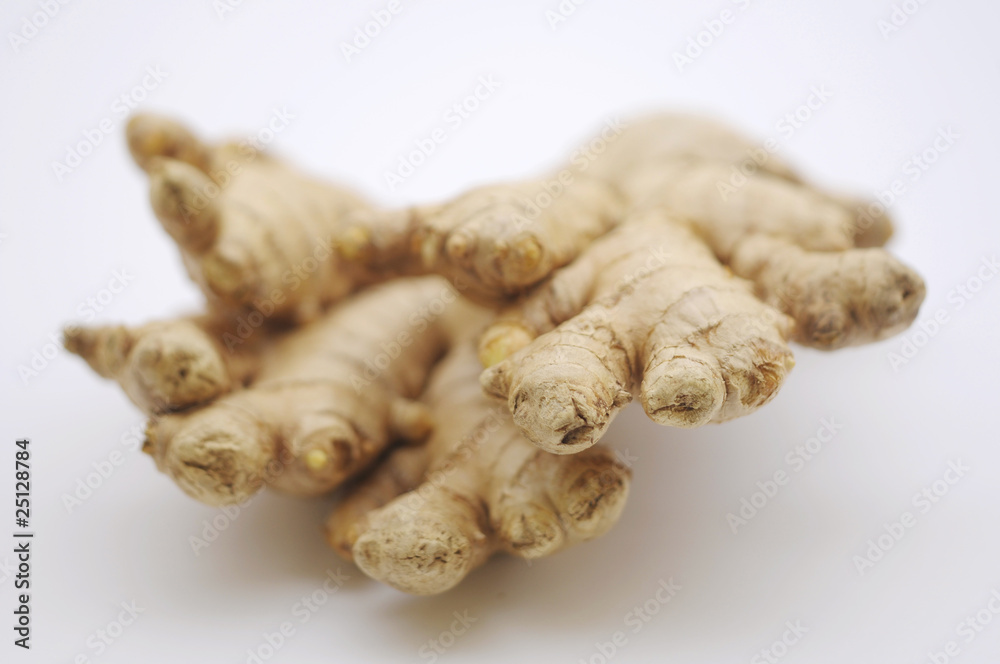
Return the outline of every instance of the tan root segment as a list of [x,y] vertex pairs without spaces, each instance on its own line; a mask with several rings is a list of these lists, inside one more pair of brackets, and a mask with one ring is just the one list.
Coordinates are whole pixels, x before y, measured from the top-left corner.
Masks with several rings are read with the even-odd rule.
[[174,320],[153,322],[139,327],[107,326],[89,328],[71,327],[64,332],[64,342],[67,350],[83,358],[101,376],[116,380],[132,401],[146,414],[157,414],[179,410],[209,402],[250,380],[255,372],[260,350],[271,335],[262,330],[245,342],[224,347],[225,334],[231,334],[237,323],[227,318],[218,316],[199,316]]
[[[924,295],[924,284],[915,272],[875,245],[888,239],[892,227],[886,215],[871,216],[855,202],[810,188],[770,153],[711,121],[680,115],[660,115],[630,125],[593,164],[589,174],[605,180],[623,195],[632,211],[620,227],[589,245],[579,258],[506,310],[484,335],[480,345],[485,390],[507,401],[518,425],[533,442],[552,452],[571,453],[592,445],[632,395],[639,396],[649,417],[663,424],[686,427],[722,421],[748,413],[772,398],[793,363],[786,339],[828,350],[882,339],[906,328],[915,318]],[[755,158],[756,167],[746,176],[738,168]]]
[[925,294],[920,277],[880,247],[893,232],[884,210],[814,188],[765,148],[707,119],[664,113],[603,134],[576,152],[571,166],[541,179],[479,187],[439,204],[380,211],[345,189],[312,179],[245,143],[207,144],[172,120],[141,114],[129,121],[126,138],[135,161],[149,176],[153,211],[181,250],[184,266],[208,299],[207,314],[141,325],[67,329],[64,343],[102,376],[113,379],[150,418],[144,450],[190,496],[215,506],[242,502],[265,485],[300,496],[318,496],[358,477],[327,522],[328,543],[372,577],[416,595],[446,591],[498,551],[533,559],[605,533],[620,517],[631,476],[606,448],[594,447],[618,412],[635,397],[655,422],[689,428],[749,414],[773,398],[793,365],[788,339],[827,350],[882,339],[912,323]]
[[136,163],[150,175],[151,203],[159,221],[180,247],[186,268],[217,308],[256,308],[276,318],[301,322],[315,319],[323,309],[361,287],[393,276],[438,274],[447,277],[468,296],[489,302],[522,292],[572,260],[592,240],[607,231],[620,219],[624,203],[611,184],[565,169],[549,179],[480,187],[441,204],[394,210],[377,210],[346,189],[318,182],[245,143],[204,144],[181,124],[159,116],[137,115],[128,123],[128,142]]
[[610,451],[599,447],[571,457],[555,456],[538,449],[520,435],[505,411],[482,395],[478,387],[479,366],[472,343],[458,345],[436,368],[424,400],[438,425],[423,448],[404,448],[395,452],[345,498],[327,522],[328,540],[337,551],[351,559],[368,575],[412,594],[434,594],[451,588],[499,549],[527,559],[550,555],[574,543],[603,535],[618,519],[625,502],[631,476],[629,470],[616,462]]
[[926,290],[920,276],[878,247],[892,235],[892,225],[885,213],[872,212],[858,200],[824,192],[807,185],[771,152],[704,118],[664,113],[632,124],[592,167],[593,174],[615,185],[635,209],[659,209],[691,223],[719,258],[738,275],[755,281],[759,296],[796,320],[795,341],[827,350],[879,340],[905,329],[915,318]]
[[187,271],[217,309],[246,309],[255,307],[276,319],[307,321],[316,318],[325,307],[373,280],[377,278],[337,259],[336,240],[343,231],[345,218],[369,206],[349,190],[315,181],[246,143],[204,144],[185,128],[172,120],[150,115],[136,115],[127,126],[127,140],[135,162],[149,174],[151,203],[158,220],[179,246]]
[[566,169],[555,176],[538,180],[486,186],[474,189],[440,205],[414,207],[406,211],[365,213],[354,216],[354,226],[345,233],[341,243],[343,256],[359,261],[373,272],[399,270],[402,265],[411,274],[433,273],[448,277],[468,297],[489,302],[520,294],[549,275],[555,269],[571,262],[589,243],[617,224],[624,210],[622,197],[608,184]]
[[[596,242],[574,263],[502,315],[481,338],[480,355],[490,367],[481,378],[486,391],[507,400],[515,421],[528,437],[546,450],[567,455],[595,444],[613,418],[637,393],[648,415],[659,423],[687,427],[727,420],[750,412],[772,399],[794,360],[784,340],[792,325],[785,315],[758,301],[748,283],[731,275],[690,229],[655,210],[638,215]],[[506,359],[492,363],[518,345],[526,346]]]
[[262,349],[253,382],[245,389],[234,390],[203,407],[156,416],[149,422],[147,451],[187,494],[207,504],[241,503],[265,483],[295,495],[318,495],[329,491],[366,467],[395,439],[426,437],[431,425],[424,409],[415,402],[434,363],[445,351],[456,328],[482,317],[480,310],[459,300],[449,285],[435,277],[394,282],[365,292],[310,325],[295,330]]

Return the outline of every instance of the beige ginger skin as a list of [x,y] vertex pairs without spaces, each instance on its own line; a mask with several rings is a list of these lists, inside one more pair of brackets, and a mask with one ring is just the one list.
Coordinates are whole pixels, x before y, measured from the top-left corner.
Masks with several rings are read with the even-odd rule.
[[[478,187],[437,204],[381,210],[345,188],[307,177],[277,158],[236,143],[205,143],[176,121],[139,114],[128,123],[127,141],[134,160],[149,176],[152,211],[179,248],[185,269],[206,296],[206,313],[132,327],[117,325],[67,330],[64,344],[102,376],[114,380],[150,419],[144,449],[186,494],[211,505],[240,503],[265,486],[307,498],[326,494],[350,481],[326,524],[327,541],[368,575],[408,593],[446,592],[498,551],[534,559],[604,534],[620,517],[632,476],[598,443],[619,411],[635,398],[654,422],[690,428],[747,415],[774,398],[794,363],[789,342],[830,350],[884,339],[908,327],[925,296],[921,277],[882,248],[893,232],[890,220],[855,199],[815,189],[773,155],[713,120],[662,113],[634,122],[602,145],[585,167],[564,168],[555,176]],[[239,319],[259,312],[263,322],[248,336],[233,337]]]
[[242,502],[265,484],[289,493],[308,496],[326,493],[367,467],[392,442],[402,438],[420,440],[432,427],[424,407],[415,402],[432,367],[449,346],[449,340],[472,320],[484,321],[482,310],[459,299],[445,281],[432,277],[400,281],[376,287],[308,325],[260,342],[254,375],[245,389],[240,384],[207,403],[172,412],[154,413],[147,428],[147,450],[160,468],[193,498],[215,506]]
[[[631,125],[594,164],[592,173],[608,178],[631,203],[631,212],[617,229],[588,245],[579,258],[505,310],[483,336],[480,345],[484,389],[506,402],[523,433],[542,448],[557,453],[573,453],[596,443],[616,413],[636,395],[651,418],[665,425],[692,427],[745,415],[773,398],[793,363],[786,339],[827,350],[874,341],[899,333],[914,320],[925,292],[921,277],[876,245],[890,237],[891,225],[884,215],[866,224],[859,221],[858,206],[805,185],[776,159],[733,191],[719,185],[728,182],[734,164],[746,159],[753,145],[707,120],[665,114]],[[661,253],[649,262],[651,248]]]
[[861,201],[820,191],[799,179],[790,168],[772,155],[738,187],[730,184],[734,166],[749,162],[752,150],[764,150],[709,119],[665,113],[632,124],[594,164],[591,172],[613,183],[635,210],[658,209],[689,223],[722,262],[736,274],[754,282],[758,295],[795,319],[794,341],[828,350],[871,342],[899,333],[914,320],[926,290],[919,275],[880,247],[893,234],[888,216],[864,214]]
[[188,275],[202,289],[214,311],[247,309],[266,301],[274,306],[273,319],[303,322],[315,319],[327,306],[377,278],[337,259],[333,244],[344,218],[368,205],[349,190],[313,180],[265,153],[237,143],[205,144],[179,123],[162,117],[142,114],[131,118],[126,129],[127,141],[134,160],[149,176],[151,206],[158,220],[178,246]]
[[488,393],[507,400],[514,419],[526,436],[545,450],[561,454],[575,453],[596,443],[614,417],[637,393],[649,417],[662,424],[689,427],[731,419],[748,413],[772,399],[794,362],[786,341],[793,321],[756,298],[749,283],[730,274],[690,228],[658,211],[640,213],[591,245],[583,255],[498,318],[481,339],[481,354],[488,362],[516,344],[523,347],[485,371],[481,382]]
[[67,328],[64,334],[64,344],[69,351],[85,359],[94,371],[103,377],[116,380],[133,403],[147,415],[161,414],[207,403],[248,382],[256,372],[260,351],[274,335],[269,329],[260,330],[245,341],[226,344],[226,335],[231,334],[238,324],[228,317],[216,315],[202,315],[155,322],[132,328],[120,325],[85,328],[77,327]]
[[187,271],[216,309],[247,309],[268,301],[277,307],[273,319],[304,323],[317,317],[324,309],[366,285],[396,276],[445,275],[468,296],[487,303],[522,293],[579,254],[588,242],[612,228],[620,218],[624,202],[611,185],[595,178],[577,176],[549,206],[538,207],[534,202],[543,188],[543,180],[482,186],[442,203],[394,210],[376,209],[349,190],[312,179],[270,155],[238,143],[206,144],[178,122],[158,116],[141,114],[130,119],[126,135],[134,161],[149,175],[151,204],[159,222],[178,245]]
[[570,545],[602,535],[619,519],[628,491],[631,472],[616,461],[611,451],[598,447],[570,457],[552,455],[537,448],[521,436],[506,412],[481,393],[477,385],[480,368],[473,344],[467,342],[457,345],[435,370],[423,399],[437,424],[425,446],[398,449],[346,496],[327,521],[327,537],[334,549],[357,564],[368,575],[406,592],[424,595],[447,591],[499,550],[528,559],[550,555]]

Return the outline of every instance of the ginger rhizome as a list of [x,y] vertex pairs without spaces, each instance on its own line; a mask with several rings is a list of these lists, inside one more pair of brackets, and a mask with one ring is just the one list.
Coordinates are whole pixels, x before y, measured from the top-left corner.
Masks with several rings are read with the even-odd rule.
[[362,213],[355,216],[341,239],[341,255],[358,262],[372,272],[389,273],[402,269],[407,274],[437,273],[462,286],[464,296],[490,303],[522,294],[557,268],[572,262],[589,243],[616,225],[624,211],[624,201],[613,186],[579,172],[560,187],[558,196],[551,195],[545,187],[551,178],[484,186],[473,189],[448,202],[400,211]]
[[589,247],[581,257],[498,318],[482,339],[482,355],[491,362],[498,348],[504,350],[523,343],[524,348],[487,369],[482,378],[486,391],[508,401],[515,422],[532,441],[550,452],[568,454],[590,447],[601,437],[613,418],[637,393],[649,417],[662,424],[691,427],[744,415],[772,399],[793,363],[786,339],[792,323],[785,315],[757,300],[749,283],[731,275],[690,228],[658,211],[639,213]]
[[521,293],[579,254],[589,241],[609,230],[620,218],[624,202],[608,182],[579,175],[547,207],[534,204],[545,180],[482,186],[443,203],[392,210],[377,209],[349,190],[310,178],[271,156],[240,143],[206,144],[179,123],[153,115],[137,115],[128,123],[127,140],[135,162],[149,175],[151,204],[159,221],[179,246],[187,271],[216,309],[248,309],[265,303],[275,308],[274,319],[305,322],[316,318],[325,308],[367,285],[396,276],[444,275],[461,287],[465,296],[491,302]]
[[[426,437],[431,425],[424,407],[415,401],[432,367],[450,345],[450,339],[473,320],[485,321],[481,309],[463,301],[445,281],[430,276],[376,286],[308,325],[268,336],[267,329],[257,330],[252,364],[243,352],[231,356],[210,333],[187,320],[153,323],[133,330],[117,327],[81,331],[67,338],[67,345],[109,377],[116,378],[133,400],[151,415],[145,448],[158,464],[186,493],[205,503],[218,505],[243,502],[264,484],[298,495],[317,495],[328,492],[369,465],[392,441]],[[140,380],[149,373],[160,375],[160,382]],[[174,408],[155,407],[169,401]]]
[[633,125],[595,161],[592,172],[611,181],[630,203],[630,212],[618,228],[590,244],[580,257],[504,311],[481,339],[480,356],[487,369],[482,378],[486,391],[507,401],[516,422],[527,437],[548,451],[571,454],[598,441],[615,414],[636,395],[650,417],[661,424],[688,427],[722,421],[751,412],[773,397],[793,363],[786,339],[828,350],[876,340],[898,333],[913,321],[925,294],[921,277],[875,244],[889,238],[892,226],[884,215],[862,223],[856,203],[812,189],[775,160],[766,171],[746,177],[738,188],[727,183],[734,168],[750,154],[750,144],[710,122],[684,116],[659,116]]
[[[329,544],[370,576],[409,593],[445,592],[498,551],[534,559],[605,533],[620,516],[632,476],[599,441],[616,415],[633,399],[660,425],[693,427],[746,415],[774,398],[793,364],[790,341],[830,350],[886,338],[912,323],[925,293],[921,277],[881,248],[892,234],[891,222],[856,199],[815,189],[766,149],[713,122],[692,116],[661,114],[633,123],[589,152],[588,159],[546,177],[478,187],[436,204],[382,210],[349,190],[305,175],[274,157],[239,143],[207,144],[174,120],[139,114],[128,123],[127,138],[132,157],[149,176],[152,211],[179,246],[184,267],[206,297],[205,313],[135,326],[111,325],[67,330],[65,344],[103,377],[113,379],[149,418],[145,450],[188,496],[212,505],[239,503],[264,486],[307,498],[342,490],[325,527]],[[241,335],[240,322],[253,314],[262,322]]]
[[760,297],[795,318],[794,341],[827,350],[871,342],[899,333],[913,321],[926,292],[920,276],[880,247],[892,235],[892,225],[886,214],[872,215],[862,201],[847,196],[828,194],[805,183],[773,155],[768,155],[760,168],[732,184],[733,174],[756,153],[767,152],[711,121],[686,116],[662,115],[632,125],[594,165],[593,171],[614,184],[625,195],[633,209],[659,209],[690,223],[719,259],[737,275],[752,280]]
[[178,246],[189,276],[199,285],[215,310],[242,310],[267,302],[275,308],[274,318],[305,322],[316,318],[326,306],[376,279],[370,275],[361,273],[338,261],[331,246],[347,216],[367,205],[349,190],[313,180],[267,154],[237,143],[205,144],[178,123],[157,116],[137,115],[127,125],[127,141],[134,160],[149,176],[151,205],[157,218]]
[[158,414],[180,410],[209,402],[250,380],[256,370],[259,359],[258,352],[269,335],[263,331],[238,344],[225,344],[226,338],[236,326],[236,322],[221,315],[202,315],[164,321],[157,321],[133,328],[120,325],[67,329],[64,342],[69,351],[85,359],[94,371],[103,377],[116,380],[130,399],[147,415]]
[[515,429],[508,413],[481,393],[477,382],[481,369],[472,343],[458,344],[436,368],[423,398],[436,424],[426,445],[398,449],[345,497],[327,522],[328,540],[336,550],[353,561],[368,575],[410,593],[431,594],[448,590],[498,550],[529,559],[550,555],[572,544],[602,535],[619,519],[628,491],[631,471],[616,461],[611,451],[599,446],[572,457],[552,455],[535,447]]
[[[448,348],[455,330],[480,314],[476,308],[457,299],[447,283],[434,277],[389,283],[364,292],[313,323],[286,334],[261,351],[256,373],[248,388],[234,391],[201,408],[153,417],[147,432],[147,449],[161,468],[188,494],[211,505],[242,502],[264,483],[295,495],[321,495],[368,467],[394,440],[426,437],[431,425],[424,408],[415,402],[432,367]],[[436,302],[449,301],[438,316],[429,313]],[[390,355],[383,349],[396,348]]]

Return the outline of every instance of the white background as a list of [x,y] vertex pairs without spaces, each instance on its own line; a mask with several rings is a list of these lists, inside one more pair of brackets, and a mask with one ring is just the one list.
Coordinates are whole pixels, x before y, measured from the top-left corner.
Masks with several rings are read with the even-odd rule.
[[[450,627],[456,610],[477,620],[439,659],[443,662],[602,662],[595,644],[626,633],[613,662],[749,662],[797,620],[808,630],[780,662],[923,662],[954,639],[961,663],[1000,662],[1000,615],[967,642],[955,626],[986,606],[1000,583],[1000,454],[997,449],[1000,279],[994,278],[960,306],[953,290],[975,276],[982,260],[1000,254],[995,208],[1000,5],[984,0],[926,1],[898,30],[884,36],[878,26],[894,12],[890,0],[708,2],[591,0],[553,29],[544,14],[559,2],[409,2],[350,63],[339,47],[386,2],[246,2],[220,17],[210,1],[147,3],[71,1],[15,51],[9,39],[37,9],[36,2],[5,2],[0,24],[3,108],[0,187],[3,389],[0,534],[5,542],[13,528],[13,440],[28,435],[33,455],[32,650],[13,648],[11,544],[0,544],[3,661],[50,662],[241,662],[286,620],[297,631],[267,662],[431,661],[419,650]],[[64,325],[122,269],[135,279],[103,309],[97,320],[137,322],[196,308],[200,297],[184,278],[176,252],[148,209],[145,179],[128,157],[113,102],[142,81],[146,67],[160,67],[168,76],[146,95],[141,107],[179,115],[208,137],[257,132],[282,107],[295,118],[270,146],[320,175],[351,184],[385,205],[440,199],[473,184],[542,172],[607,118],[662,107],[706,110],[761,138],[778,138],[782,154],[818,183],[873,195],[899,178],[906,190],[891,207],[899,228],[890,248],[925,276],[929,288],[920,321],[943,309],[949,320],[897,371],[888,362],[904,338],[830,354],[803,349],[783,392],[762,411],[736,422],[689,431],[658,428],[633,407],[616,423],[607,438],[636,458],[633,493],[620,525],[607,537],[534,564],[499,557],[443,597],[413,598],[370,581],[327,549],[319,530],[329,505],[265,494],[249,506],[197,557],[189,544],[219,512],[189,500],[124,440],[141,418],[117,388],[62,351],[26,381],[18,374]],[[390,192],[383,173],[442,122],[446,109],[472,92],[479,76],[492,76],[503,85],[401,186]],[[735,535],[725,517],[779,468],[792,479]],[[299,622],[292,606],[338,567],[352,577],[307,623]],[[115,130],[61,182],[51,166],[107,117]],[[917,521],[874,566],[859,574],[855,559],[907,510]],[[68,512],[63,497],[116,449],[125,459],[83,504]],[[844,426],[798,473],[784,459],[832,416]],[[725,8],[735,17],[682,71],[672,57]],[[960,137],[915,181],[907,173],[906,162],[949,126]],[[971,468],[926,514],[913,504],[913,495],[944,477],[951,459]],[[636,633],[625,621],[670,578],[682,588]],[[813,86],[826,86],[832,97],[790,136],[777,123],[809,98]],[[132,600],[145,612],[101,653],[94,638]]]

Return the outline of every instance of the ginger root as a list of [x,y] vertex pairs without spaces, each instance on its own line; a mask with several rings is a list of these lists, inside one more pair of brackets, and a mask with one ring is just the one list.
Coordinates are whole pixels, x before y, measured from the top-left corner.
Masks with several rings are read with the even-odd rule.
[[234,143],[205,144],[177,122],[157,116],[136,114],[127,124],[127,141],[134,160],[149,175],[151,204],[158,220],[177,243],[189,276],[200,286],[214,310],[246,310],[267,301],[275,320],[306,321],[316,318],[330,304],[377,278],[338,261],[333,244],[342,230],[343,219],[368,205],[352,192],[308,178],[278,160],[247,145]]
[[618,228],[589,245],[579,258],[504,311],[481,338],[482,382],[487,392],[505,400],[523,433],[546,451],[572,453],[593,445],[632,396],[638,396],[649,417],[664,425],[691,427],[745,415],[773,398],[793,363],[786,339],[828,350],[873,341],[898,333],[913,321],[925,294],[921,277],[883,250],[869,246],[891,235],[891,224],[883,214],[866,224],[845,203],[847,199],[812,190],[777,160],[732,191],[722,187],[739,158],[747,159],[750,143],[707,121],[667,114],[634,124],[594,163],[594,172],[615,185],[631,204],[631,213]]
[[478,390],[479,366],[472,343],[458,344],[436,368],[424,398],[437,425],[425,446],[398,449],[345,497],[327,521],[327,541],[342,555],[354,561],[367,575],[413,594],[432,594],[447,591],[498,550],[529,559],[550,555],[572,544],[603,535],[617,520],[625,504],[631,473],[614,459],[611,451],[598,447],[571,457],[556,456],[537,449],[520,435],[507,414]]
[[146,114],[133,116],[127,127],[127,140],[135,162],[149,175],[151,204],[160,223],[178,244],[189,275],[201,287],[214,309],[224,310],[274,307],[273,319],[304,323],[317,317],[324,309],[366,285],[397,276],[445,275],[467,295],[488,302],[519,294],[574,258],[591,241],[618,223],[624,202],[609,183],[578,175],[544,206],[544,180],[479,187],[445,203],[394,210],[378,210],[347,189],[313,180],[271,156],[239,143],[206,144],[174,120]]
[[[892,235],[892,224],[886,213],[871,214],[866,206],[852,197],[827,193],[810,186],[773,155],[713,121],[684,115],[660,114],[630,125],[592,167],[593,173],[616,186],[635,210],[658,209],[689,223],[722,262],[736,274],[754,282],[758,296],[795,319],[794,341],[826,350],[871,342],[899,333],[914,320],[926,291],[919,275],[880,247]],[[754,152],[767,154],[756,171],[731,184],[736,167],[750,161]]]
[[64,346],[71,352],[83,358],[99,376],[116,380],[135,405],[148,415],[165,413],[207,403],[249,381],[256,371],[260,350],[270,335],[266,328],[239,344],[224,344],[225,337],[237,323],[219,315],[203,315],[171,320],[153,322],[133,329],[124,326],[76,327],[68,328],[64,335]]
[[[326,524],[328,544],[374,578],[416,595],[444,592],[498,551],[534,559],[605,533],[621,515],[632,473],[597,443],[619,411],[635,397],[655,422],[687,428],[746,415],[773,399],[793,364],[789,340],[829,350],[897,334],[913,321],[925,293],[921,277],[880,248],[892,233],[892,222],[851,198],[814,189],[771,154],[736,180],[736,168],[763,149],[713,121],[665,113],[632,124],[585,165],[564,169],[554,177],[480,187],[438,204],[380,210],[344,188],[315,180],[243,144],[205,144],[177,122],[149,115],[135,116],[126,131],[134,161],[149,174],[153,211],[178,246],[188,273],[207,296],[206,314],[133,327],[109,326],[67,330],[65,344],[102,376],[115,380],[149,419],[145,449],[186,494],[214,506],[242,502],[264,485],[300,496],[322,496],[352,480]],[[235,322],[256,308],[263,324],[234,343]]]
[[[594,444],[636,391],[648,415],[660,424],[688,427],[727,420],[750,412],[772,399],[794,361],[785,340],[792,326],[791,319],[756,299],[749,283],[732,276],[689,228],[656,210],[638,214],[593,244],[572,264],[500,316],[481,339],[481,355],[490,365],[481,378],[487,392],[508,401],[514,420],[529,439],[548,451],[561,454],[575,453]],[[491,360],[519,344],[525,347],[499,362]]]
[[[564,176],[561,183],[556,177],[478,187],[442,204],[415,207],[402,211],[360,213],[354,216],[339,245],[344,258],[355,260],[372,272],[389,274],[402,268],[408,274],[440,274],[462,288],[463,295],[490,304],[521,294],[547,277],[552,271],[573,261],[589,243],[615,226],[624,212],[624,202],[613,186],[578,172],[572,177]],[[559,193],[552,195],[546,187],[558,181]]]
[[[245,373],[246,388],[239,379],[224,380],[237,372],[226,363],[218,342],[206,334],[182,336],[193,328],[189,320],[152,324],[134,331],[118,327],[84,332],[67,340],[72,347],[82,337],[139,340],[113,373],[133,399],[151,413],[144,450],[188,495],[207,504],[220,505],[242,502],[265,484],[295,495],[320,495],[365,469],[392,442],[401,438],[420,440],[432,427],[425,408],[415,401],[433,365],[449,346],[451,338],[473,321],[485,322],[483,311],[460,300],[445,281],[432,277],[399,281],[372,288],[309,325],[256,341],[256,363]],[[212,400],[191,399],[181,408],[163,408],[156,395],[166,392],[176,407],[180,396],[191,392],[174,388],[191,383],[191,371],[204,366],[216,367],[218,380],[204,382]],[[164,330],[174,334],[178,353],[153,352],[155,360],[144,360],[151,339],[164,348]],[[169,389],[161,391],[136,389],[136,378],[151,372]],[[187,371],[180,383],[170,381]],[[123,357],[116,345],[112,357]]]

